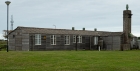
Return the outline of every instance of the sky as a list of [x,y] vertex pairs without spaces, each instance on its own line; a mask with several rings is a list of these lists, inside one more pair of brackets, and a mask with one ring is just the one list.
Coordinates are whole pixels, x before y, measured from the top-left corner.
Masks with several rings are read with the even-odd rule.
[[[82,28],[85,28],[87,30],[94,30],[94,28],[97,28],[98,31],[105,31],[118,32],[122,32],[123,30],[123,10],[126,10],[126,4],[130,5],[129,6],[129,10],[131,10],[133,15],[132,18],[132,34],[137,35],[135,36],[140,36],[139,30],[140,24],[140,4],[139,6],[140,0],[10,0],[11,2],[11,4],[9,6],[9,29],[11,29],[11,22],[10,24],[11,19],[11,15],[13,15],[14,24],[13,26],[14,30],[17,26],[31,27],[48,28],[55,28],[55,25],[57,29],[70,29],[74,26],[76,30],[82,30]],[[0,0],[0,39],[3,39],[2,34],[3,36],[3,30],[6,30],[7,28],[7,5],[5,4],[5,0]]]

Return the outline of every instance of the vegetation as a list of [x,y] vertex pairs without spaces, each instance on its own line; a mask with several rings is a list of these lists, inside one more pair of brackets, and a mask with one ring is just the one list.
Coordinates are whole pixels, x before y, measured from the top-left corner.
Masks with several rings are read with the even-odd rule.
[[140,40],[140,37],[137,38]]
[[7,42],[3,40],[1,41],[0,42],[0,52],[2,50],[6,50],[7,44],[5,43]]
[[[7,38],[7,30],[3,30],[3,36],[6,40]],[[14,30],[8,30],[8,33],[12,32]]]
[[136,71],[140,70],[140,51],[136,51],[138,50],[134,51],[97,51],[33,51],[27,52],[21,51],[23,52],[17,51],[12,51],[8,52],[4,51],[0,51],[0,71]]

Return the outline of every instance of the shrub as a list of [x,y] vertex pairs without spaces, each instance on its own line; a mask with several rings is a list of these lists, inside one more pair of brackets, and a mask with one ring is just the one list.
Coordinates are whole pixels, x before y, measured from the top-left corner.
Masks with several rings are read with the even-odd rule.
[[7,46],[6,44],[0,44],[0,50],[5,50]]
[[140,40],[140,37],[137,38]]

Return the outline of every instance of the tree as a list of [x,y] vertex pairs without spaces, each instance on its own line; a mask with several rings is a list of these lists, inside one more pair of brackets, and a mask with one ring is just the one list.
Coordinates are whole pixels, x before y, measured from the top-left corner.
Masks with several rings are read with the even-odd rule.
[[140,40],[140,37],[137,38]]
[[[3,36],[6,40],[7,36],[7,30],[3,30]],[[8,30],[8,34],[9,33],[13,30]]]
[[3,36],[6,40],[7,36],[7,30],[3,30]]

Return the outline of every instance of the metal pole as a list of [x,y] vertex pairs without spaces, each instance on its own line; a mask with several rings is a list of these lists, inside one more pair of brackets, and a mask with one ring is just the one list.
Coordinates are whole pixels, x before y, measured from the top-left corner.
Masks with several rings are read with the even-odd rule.
[[9,12],[9,5],[7,5],[7,53],[8,51],[8,21],[9,19],[8,20],[9,16],[8,18]]
[[12,2],[9,1],[4,2],[6,3],[7,7],[7,53],[8,51],[8,36],[9,32],[8,30],[8,26],[9,16],[8,18],[9,14],[9,4]]

